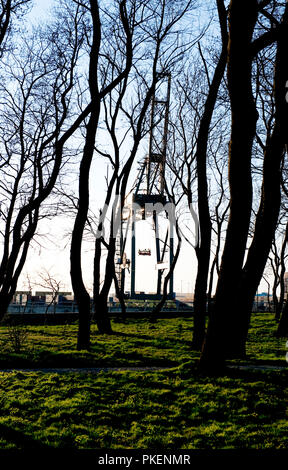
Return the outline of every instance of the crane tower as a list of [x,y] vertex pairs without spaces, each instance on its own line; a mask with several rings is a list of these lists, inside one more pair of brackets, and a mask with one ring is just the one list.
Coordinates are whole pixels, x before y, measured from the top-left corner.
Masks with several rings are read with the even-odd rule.
[[[161,236],[159,228],[166,216],[165,210],[161,211],[154,210],[160,203],[163,207],[169,202],[165,189],[165,169],[167,149],[167,144],[171,77],[168,73],[159,77],[151,103],[150,125],[148,155],[139,163],[138,175],[132,189],[132,208],[139,208],[136,216],[135,209],[128,211],[122,215],[120,235],[116,241],[116,257],[115,264],[119,287],[123,294],[128,290],[130,298],[153,299],[159,299],[162,295],[163,273],[170,267],[173,260],[173,225],[171,221],[166,223],[165,235]],[[137,257],[155,256],[155,267],[157,271],[155,293],[135,292],[137,274]],[[143,220],[151,220],[154,235],[153,239],[147,241],[147,246],[137,249],[137,217]],[[174,298],[173,285],[173,272],[169,281],[168,299]],[[130,237],[131,259],[128,259],[126,254],[127,242]],[[127,270],[130,278],[130,289],[125,288],[125,278],[127,279]],[[155,249],[151,249],[154,243]]]

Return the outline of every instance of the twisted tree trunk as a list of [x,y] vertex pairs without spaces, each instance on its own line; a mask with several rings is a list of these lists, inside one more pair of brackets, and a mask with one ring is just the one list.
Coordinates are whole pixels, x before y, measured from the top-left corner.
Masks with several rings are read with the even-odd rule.
[[233,336],[230,331],[238,320],[233,310],[238,298],[234,299],[235,292],[239,288],[248,234],[252,201],[251,162],[252,145],[256,130],[256,123],[257,117],[251,84],[252,74],[252,59],[250,49],[253,33],[257,18],[257,0],[252,0],[246,8],[243,7],[243,2],[239,0],[231,0],[230,5],[227,74],[231,106],[232,120],[231,135],[229,151],[230,212],[225,243],[213,311],[209,321],[208,329],[199,363],[202,369],[221,368],[233,343]]

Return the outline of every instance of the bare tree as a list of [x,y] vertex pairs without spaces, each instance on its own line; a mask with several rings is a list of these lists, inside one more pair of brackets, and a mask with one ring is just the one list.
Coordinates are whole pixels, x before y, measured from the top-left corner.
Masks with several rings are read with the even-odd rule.
[[208,198],[207,173],[207,150],[209,131],[218,93],[224,74],[226,68],[228,36],[227,31],[227,16],[224,1],[217,0],[217,7],[222,40],[222,47],[218,62],[215,68],[212,80],[209,84],[209,88],[202,117],[201,118],[197,140],[196,157],[197,172],[198,192],[198,209],[199,219],[200,243],[196,250],[198,265],[194,297],[194,329],[192,346],[196,349],[200,349],[203,343],[205,332],[206,305],[207,299],[207,287],[209,271],[211,240],[211,222]]
[[42,271],[38,273],[38,280],[36,284],[41,287],[48,290],[51,294],[50,295],[51,298],[49,303],[47,303],[45,314],[47,314],[51,306],[53,306],[53,311],[54,315],[56,312],[56,308],[60,291],[63,284],[61,280],[56,277],[55,275],[51,274],[50,270],[44,269]]
[[251,309],[255,293],[260,282],[271,246],[277,224],[281,202],[281,173],[282,163],[285,153],[285,145],[288,141],[285,129],[288,109],[288,104],[285,98],[285,86],[288,72],[285,52],[288,35],[288,3],[279,7],[282,17],[278,24],[279,32],[275,49],[274,91],[275,109],[272,132],[267,134],[263,165],[263,178],[261,190],[261,198],[256,218],[253,239],[249,248],[246,262],[243,268],[240,285],[239,286],[244,295],[243,305],[238,304],[237,308],[241,311],[240,320],[234,335],[234,341],[231,349],[233,354],[245,355],[245,345],[250,321]]
[[[116,10],[114,10],[114,19],[116,19],[118,14],[120,18],[120,26],[124,46],[120,51],[120,56],[122,64],[115,62],[113,57],[104,57],[104,65],[99,60],[102,43],[101,42],[102,29],[98,2],[87,2],[85,5],[89,12],[90,18],[92,25],[89,71],[89,88],[91,99],[91,113],[86,128],[85,144],[83,150],[83,154],[80,165],[79,180],[79,193],[78,208],[72,235],[71,248],[71,277],[74,294],[79,308],[79,325],[77,349],[89,349],[90,345],[90,323],[91,305],[90,296],[84,284],[82,273],[81,256],[82,240],[89,207],[89,175],[95,147],[95,141],[99,120],[101,102],[106,95],[118,85],[127,75],[131,67],[132,55],[133,53],[131,25],[129,15],[127,9],[127,2],[123,0],[116,5]],[[99,67],[106,66],[105,82],[99,82]],[[134,20],[132,18],[132,29]]]
[[[209,285],[207,295],[208,313],[211,314],[212,306],[212,295],[213,285],[215,278],[215,271],[218,278],[220,269],[220,257],[225,228],[227,223],[227,217],[229,210],[230,202],[227,193],[226,180],[225,175],[227,163],[224,158],[225,152],[224,146],[225,140],[225,134],[223,131],[223,127],[221,125],[221,135],[212,136],[211,139],[212,143],[218,142],[217,148],[211,148],[215,145],[210,146],[209,155],[211,159],[210,165],[213,176],[213,182],[215,186],[214,193],[216,194],[209,196],[215,201],[212,205],[214,209],[211,213],[212,230],[212,234],[214,234],[214,247],[213,259],[211,260],[209,278]],[[218,132],[219,123],[214,127]],[[213,246],[213,237],[211,246]]]
[[[103,102],[103,120],[111,138],[112,146],[111,152],[102,149],[97,143],[96,130],[94,126],[94,142],[97,152],[108,159],[113,170],[109,180],[105,202],[100,214],[95,247],[94,270],[94,294],[95,316],[99,331],[109,333],[111,329],[107,306],[107,301],[110,288],[115,276],[115,237],[117,230],[116,220],[120,220],[124,206],[130,172],[141,140],[147,132],[147,113],[157,82],[179,58],[186,46],[177,42],[180,34],[175,27],[192,5],[190,0],[174,11],[166,2],[144,4],[138,1],[126,2],[119,2],[120,12],[113,24],[113,36],[107,37],[107,32],[103,29],[103,44],[97,44],[104,60],[97,76],[102,87],[98,95],[98,103]],[[82,221],[79,227],[79,216],[76,223],[78,233],[77,250],[78,264],[74,265],[76,290],[81,284],[81,291],[86,300],[83,309],[83,324],[84,338],[79,347],[89,348],[89,334],[90,298],[84,291],[84,284],[77,281],[81,262],[80,241],[85,225],[84,217],[88,209],[87,189],[85,203],[81,208]],[[132,133],[128,155],[124,161],[121,155],[121,143],[124,137],[117,132],[120,120],[126,120],[126,133]],[[100,263],[103,246],[107,251],[104,279],[102,286],[100,280]],[[112,208],[114,216],[108,225],[107,240],[102,237],[104,221],[109,215]],[[91,165],[93,155],[92,146],[89,155],[89,165]],[[75,243],[70,250],[74,258]],[[176,47],[174,42],[172,48],[172,34],[176,39]],[[109,13],[113,19],[116,13]],[[86,178],[90,171],[86,171]],[[81,226],[82,234],[79,231]]]
[[16,28],[15,26],[15,22],[20,21],[29,10],[32,4],[32,0],[1,0],[0,11],[0,59],[10,46],[9,40]]
[[[237,0],[231,0],[230,5],[230,24],[228,54],[228,83],[232,113],[232,124],[229,156],[230,213],[216,294],[215,308],[210,320],[200,364],[204,368],[217,368],[222,366],[224,359],[232,355],[245,355],[245,346],[253,299],[267,260],[278,216],[280,184],[279,177],[279,170],[285,144],[284,127],[287,104],[285,100],[285,86],[287,62],[284,58],[284,45],[286,41],[287,4],[286,5],[281,25],[253,39],[259,12],[263,13],[264,4],[252,1],[244,11],[243,4]],[[251,160],[253,142],[256,134],[256,123],[258,116],[252,88],[252,61],[259,51],[273,42],[278,37],[275,73],[275,118],[272,135],[268,136],[264,159],[262,193],[260,207],[257,215],[253,240],[249,249],[245,266],[244,261],[249,230],[252,202]],[[241,302],[233,303],[235,292],[241,294]],[[240,80],[243,87],[236,87]],[[234,310],[232,321],[231,312],[232,305]]]
[[22,42],[21,58],[16,50],[5,65],[6,80],[2,82],[2,112],[0,125],[1,171],[0,191],[1,195],[1,232],[3,247],[0,269],[0,317],[4,315],[15,291],[18,280],[26,260],[29,245],[35,234],[39,220],[46,214],[42,210],[43,202],[47,201],[52,192],[60,172],[66,160],[65,144],[89,113],[89,106],[74,120],[73,92],[76,79],[75,73],[80,50],[85,34],[81,26],[83,13],[79,7],[72,11],[68,6],[64,17],[59,10],[53,25],[41,30],[31,38],[24,38]]
[[[273,304],[275,315],[275,320],[279,322],[284,302],[284,278],[286,263],[287,255],[286,251],[288,238],[288,225],[286,222],[286,226],[283,233],[283,227],[278,227],[282,229],[280,233],[279,229],[276,233],[272,242],[271,253],[270,251],[269,259],[273,274],[273,281],[272,292]],[[279,247],[278,239],[279,240],[282,231],[282,240]],[[279,298],[278,295],[278,289],[279,291]]]
[[[212,224],[209,203],[210,196],[208,163],[209,153],[212,147],[210,142],[216,137],[211,135],[214,126],[220,128],[219,122],[226,117],[220,116],[221,111],[217,112],[219,92],[221,90],[227,59],[227,14],[224,1],[216,1],[216,5],[220,35],[220,51],[210,47],[209,57],[205,58],[202,45],[198,42],[198,60],[195,53],[192,61],[187,63],[187,74],[183,74],[178,82],[178,91],[176,95],[179,104],[175,115],[173,136],[174,150],[169,157],[168,164],[169,169],[176,175],[179,185],[186,197],[188,208],[192,207],[193,202],[197,202],[198,208],[198,223],[196,243],[191,243],[191,236],[185,237],[187,242],[191,244],[195,250],[198,264],[194,295],[194,326],[192,348],[200,350],[202,345],[205,333],[207,295],[210,260]],[[218,130],[217,140],[222,131]],[[203,42],[207,42],[205,35]]]

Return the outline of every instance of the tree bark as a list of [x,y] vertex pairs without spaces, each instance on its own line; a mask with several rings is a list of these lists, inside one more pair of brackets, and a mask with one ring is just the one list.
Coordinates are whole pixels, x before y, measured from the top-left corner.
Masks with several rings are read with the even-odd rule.
[[228,54],[227,69],[228,86],[231,104],[232,121],[231,136],[229,147],[229,175],[230,197],[230,211],[226,237],[217,287],[213,312],[210,318],[207,332],[200,360],[200,369],[222,368],[233,343],[233,337],[231,330],[237,319],[233,313],[234,304],[239,300],[234,298],[234,292],[239,287],[248,234],[252,201],[251,160],[252,145],[256,130],[256,122],[257,118],[251,83],[252,69],[252,59],[250,49],[253,33],[257,17],[257,1],[253,0],[244,8],[242,0],[231,0],[230,5]]
[[[115,250],[115,238],[112,236],[107,246],[108,252],[106,263],[104,282],[100,292],[94,299],[95,303],[95,320],[97,324],[99,332],[102,334],[110,334],[112,331],[108,308],[108,297],[110,288],[112,284],[114,278],[115,268],[114,264]],[[111,233],[113,236],[113,228],[111,228]]]
[[279,300],[277,304],[277,308],[275,311],[275,319],[278,323],[279,322],[283,308],[284,303],[285,287],[284,277],[285,273],[285,257],[286,249],[288,238],[288,224],[287,222],[286,226],[284,238],[282,244],[280,256],[280,272],[279,276],[280,292]]
[[97,67],[101,40],[101,27],[99,15],[98,3],[90,1],[91,15],[93,23],[93,40],[90,53],[89,76],[89,86],[91,98],[93,104],[86,129],[86,138],[79,173],[79,192],[78,209],[72,234],[70,257],[71,268],[70,270],[72,286],[74,294],[79,310],[79,321],[77,350],[85,349],[89,351],[90,345],[90,328],[91,306],[90,296],[86,289],[83,280],[81,258],[82,260],[82,241],[89,208],[89,174],[94,152],[96,134],[98,125],[100,109],[100,99],[98,87]]
[[276,335],[278,338],[287,337],[288,335],[288,301],[286,300],[278,326],[277,330]]
[[0,321],[3,319],[7,312],[9,305],[12,300],[13,296],[12,297],[8,295],[1,292],[0,293]]
[[79,314],[78,340],[77,347],[78,350],[85,349],[89,350],[90,346],[90,326],[91,306],[90,298],[83,281],[81,260],[82,258],[82,242],[84,229],[87,219],[89,204],[89,175],[94,149],[95,138],[99,114],[99,109],[91,113],[87,129],[86,142],[80,167],[79,182],[79,196],[78,209],[72,234],[70,258],[71,266],[70,272],[73,291],[78,306]]
[[219,88],[225,71],[227,59],[227,45],[228,41],[227,28],[226,24],[227,20],[226,10],[223,1],[217,0],[218,14],[221,28],[222,42],[222,49],[220,57],[215,70],[212,82],[210,86],[199,130],[196,153],[197,178],[198,188],[198,203],[200,242],[199,246],[196,251],[198,266],[194,294],[194,325],[193,332],[192,349],[196,350],[200,350],[204,340],[206,323],[207,286],[209,271],[211,240],[211,222],[208,198],[207,169],[207,146],[210,126]]
[[242,273],[239,285],[239,298],[235,306],[237,321],[232,333],[233,339],[233,344],[230,349],[233,356],[245,355],[245,349],[254,297],[263,274],[277,225],[281,201],[281,164],[284,154],[285,145],[287,141],[287,127],[288,105],[285,99],[285,87],[288,75],[287,49],[288,45],[288,5],[286,5],[278,38],[275,66],[274,91],[275,95],[275,117],[274,128],[270,139],[268,140],[264,157],[262,192],[259,209],[257,214],[253,238]]

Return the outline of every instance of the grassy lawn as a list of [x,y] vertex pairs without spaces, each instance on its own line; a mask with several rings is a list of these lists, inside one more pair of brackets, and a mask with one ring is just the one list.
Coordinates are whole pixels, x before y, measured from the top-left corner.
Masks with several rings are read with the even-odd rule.
[[[254,449],[279,449],[288,447],[288,425],[287,418],[288,406],[287,371],[244,371],[230,370],[226,376],[209,378],[198,375],[195,370],[197,355],[189,350],[192,331],[192,319],[160,319],[154,326],[144,320],[129,320],[125,323],[113,323],[115,334],[108,336],[97,335],[96,326],[92,326],[92,348],[90,353],[75,352],[77,325],[41,326],[27,326],[27,339],[22,352],[16,354],[9,343],[8,326],[1,326],[0,337],[2,343],[0,360],[2,365],[54,366],[101,366],[170,365],[172,369],[159,371],[102,371],[97,374],[70,373],[66,374],[15,371],[11,372],[0,372],[0,449],[41,447],[122,449],[126,448],[205,449],[245,448]],[[254,363],[285,364],[285,340],[278,340],[272,335],[276,327],[270,314],[255,314],[248,342],[249,362]]]
[[41,366],[52,367],[103,367],[134,366],[169,366],[178,365],[192,358],[190,347],[193,323],[191,319],[161,319],[155,324],[151,324],[145,319],[130,319],[123,323],[113,322],[113,335],[99,335],[95,323],[91,329],[91,352],[76,352],[77,334],[77,325],[31,326],[23,327],[28,335],[20,353],[16,353],[11,343],[8,326],[1,326],[0,331],[1,352],[0,357],[0,368],[13,366],[24,367],[37,367]]

